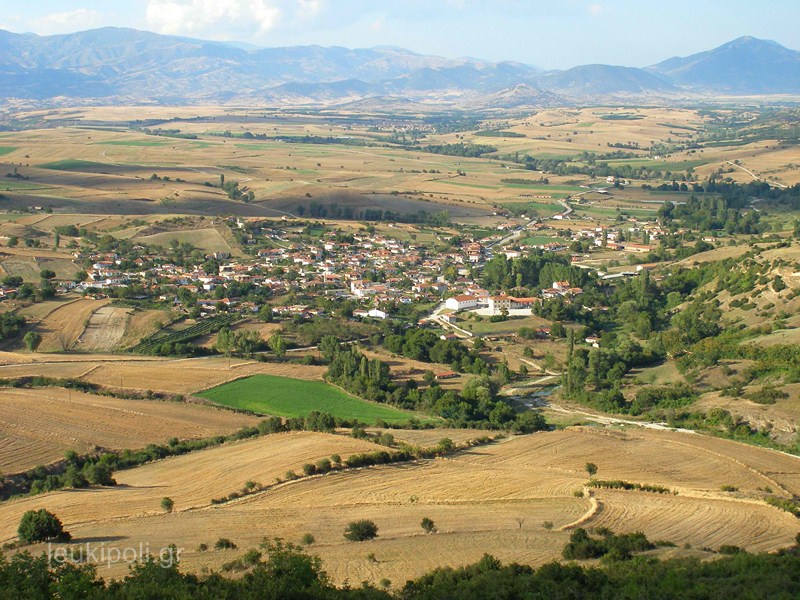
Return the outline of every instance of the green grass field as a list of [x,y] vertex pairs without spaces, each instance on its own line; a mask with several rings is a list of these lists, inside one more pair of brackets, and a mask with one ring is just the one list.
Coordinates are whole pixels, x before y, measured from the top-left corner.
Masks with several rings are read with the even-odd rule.
[[514,214],[528,213],[532,212],[538,215],[550,215],[563,212],[564,208],[560,204],[543,202],[534,202],[527,201],[523,202],[503,203],[500,205]]
[[534,245],[545,244],[556,241],[564,242],[566,246],[568,243],[563,238],[559,238],[554,236],[531,236],[521,239],[519,243],[523,245]]
[[8,154],[17,150],[17,147],[4,146],[0,146],[0,156],[2,156],[6,154]]
[[134,139],[130,140],[114,140],[98,142],[96,144],[105,145],[119,146],[142,147],[164,146],[167,142],[160,140],[143,140]]
[[269,415],[288,417],[306,416],[312,411],[327,412],[338,418],[351,420],[355,419],[371,424],[381,419],[389,423],[403,423],[415,415],[388,406],[365,401],[350,395],[335,387],[319,381],[309,381],[269,375],[256,375],[224,384],[200,393],[199,396],[223,405]]
[[112,166],[111,165],[89,161],[74,159],[64,159],[40,165],[41,168],[64,171],[81,170],[89,170],[106,169]]
[[612,166],[616,166],[627,165],[633,167],[646,167],[653,170],[670,171],[674,172],[679,171],[683,171],[690,168],[694,169],[709,163],[709,161],[703,160],[691,160],[671,162],[663,161],[655,161],[647,159],[613,159],[602,162],[606,162]]

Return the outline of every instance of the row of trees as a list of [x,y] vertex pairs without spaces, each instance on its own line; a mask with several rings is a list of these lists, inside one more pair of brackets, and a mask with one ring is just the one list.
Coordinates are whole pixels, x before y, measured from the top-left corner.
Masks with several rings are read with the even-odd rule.
[[[537,568],[513,563],[506,565],[488,554],[474,564],[456,568],[444,567],[407,582],[395,594],[365,583],[357,587],[336,588],[323,569],[322,561],[295,545],[279,539],[263,541],[259,549],[248,552],[243,576],[229,579],[216,574],[201,577],[180,572],[177,560],[164,561],[150,556],[133,567],[125,579],[107,582],[99,578],[93,566],[69,562],[52,563],[44,553],[37,557],[23,551],[9,558],[0,555],[0,597],[34,600],[69,599],[94,600],[144,598],[186,598],[232,600],[241,598],[327,600],[440,600],[447,597],[465,600],[540,598],[551,600],[594,600],[598,598],[670,600],[676,598],[769,598],[775,600],[790,600],[800,596],[800,548],[795,546],[773,554],[749,554],[732,547],[722,549],[726,555],[712,561],[690,558],[663,560],[652,557],[629,557],[649,544],[643,536],[607,536],[603,539],[591,538],[585,532],[576,530],[570,543],[576,552],[597,549],[590,539],[610,548],[601,566],[551,563]],[[218,548],[235,547],[228,539],[220,538]],[[385,579],[382,586],[387,587],[392,583]]]

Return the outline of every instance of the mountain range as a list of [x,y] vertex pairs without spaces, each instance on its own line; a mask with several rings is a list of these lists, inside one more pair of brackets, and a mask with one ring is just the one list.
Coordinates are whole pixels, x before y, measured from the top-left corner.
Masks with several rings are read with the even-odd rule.
[[584,65],[561,71],[546,71],[520,63],[446,58],[424,55],[393,46],[362,49],[313,46],[255,48],[240,44],[205,41],[122,28],[103,28],[71,34],[47,36],[0,31],[0,97],[65,101],[190,103],[251,101],[274,104],[343,104],[373,98],[466,105],[485,108],[540,107],[635,98],[640,101],[676,99],[706,95],[800,94],[800,53],[773,42],[744,36],[707,52],[669,59],[645,69],[605,65]]

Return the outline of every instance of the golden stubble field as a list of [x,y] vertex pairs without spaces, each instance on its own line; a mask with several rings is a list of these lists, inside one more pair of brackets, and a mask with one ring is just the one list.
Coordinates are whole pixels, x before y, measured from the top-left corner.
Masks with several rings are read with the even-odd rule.
[[170,438],[206,438],[216,435],[227,434],[241,427],[257,424],[258,418],[201,405],[149,400],[130,400],[90,394],[59,388],[0,388],[0,473],[17,473],[61,459],[68,450],[86,453],[99,446],[109,450],[135,449],[151,443],[165,444]]
[[[787,455],[693,434],[646,430],[622,431],[576,427],[565,430],[512,438],[493,445],[473,448],[445,458],[339,472],[283,484],[223,505],[211,505],[208,499],[239,489],[248,477],[264,482],[313,458],[372,446],[345,437],[311,433],[275,435],[163,461],[116,474],[121,488],[61,492],[0,504],[1,539],[12,539],[18,517],[26,509],[44,507],[58,513],[76,540],[102,540],[107,546],[126,547],[144,543],[157,548],[173,542],[183,549],[182,564],[186,570],[216,569],[266,538],[278,536],[297,542],[307,532],[317,539],[310,551],[320,555],[335,582],[389,579],[397,584],[437,566],[466,564],[489,552],[502,559],[538,564],[558,558],[572,526],[607,526],[618,532],[643,531],[650,539],[674,541],[678,554],[684,546],[717,548],[724,544],[739,545],[753,551],[768,551],[790,545],[796,532],[796,518],[764,503],[767,487],[779,498],[800,493],[800,460]],[[589,460],[598,464],[598,478],[662,485],[676,491],[678,495],[598,489],[590,497],[575,497],[588,481],[584,466]],[[341,536],[347,522],[363,518],[375,520],[380,536],[372,542],[348,543]],[[212,546],[219,537],[231,538],[239,550],[198,552],[201,542]],[[424,516],[435,520],[439,533],[426,536],[418,525]],[[176,513],[160,514],[158,498],[174,497]],[[100,574],[119,576],[126,570],[119,565]],[[721,486],[736,486],[737,492],[721,492]]]

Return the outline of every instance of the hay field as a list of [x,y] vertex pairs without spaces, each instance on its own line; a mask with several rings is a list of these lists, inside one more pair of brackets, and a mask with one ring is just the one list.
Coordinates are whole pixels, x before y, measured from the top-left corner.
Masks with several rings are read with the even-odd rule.
[[201,438],[230,433],[243,426],[256,424],[258,418],[199,405],[143,400],[127,400],[53,388],[17,389],[0,389],[0,472],[15,473],[61,459],[68,450],[84,453],[97,446],[109,449],[141,448],[150,443],[164,443],[172,437],[185,438]]
[[[238,452],[237,445],[166,460],[118,474],[124,489],[59,492],[0,505],[0,539],[10,538],[21,510],[38,505],[56,511],[76,538],[102,538],[112,545],[126,546],[147,543],[156,548],[173,542],[184,549],[182,565],[189,570],[215,568],[268,537],[280,536],[296,542],[308,531],[317,538],[311,550],[321,556],[336,582],[389,579],[397,584],[436,566],[465,564],[490,551],[503,559],[538,564],[558,558],[571,526],[610,526],[617,532],[643,531],[649,538],[715,548],[729,543],[764,552],[792,544],[797,519],[763,502],[765,485],[781,498],[800,491],[800,458],[693,434],[646,430],[620,431],[577,428],[512,438],[493,445],[474,448],[446,458],[339,472],[283,484],[223,505],[206,504],[203,500],[225,486],[238,488],[246,477],[261,476],[307,459],[312,451],[303,441],[316,443],[321,434],[289,434],[241,443],[242,448],[263,444],[263,450]],[[599,478],[663,485],[678,491],[679,495],[597,489],[591,498],[573,496],[588,481],[584,466],[589,461],[597,463]],[[371,518],[380,527],[377,540],[359,544],[344,542],[342,532],[349,520]],[[220,536],[231,538],[241,550],[196,552],[199,543],[212,544]],[[177,513],[158,515],[157,499],[165,495],[174,497]],[[425,516],[434,519],[440,533],[424,536],[418,523]],[[721,485],[735,485],[739,492],[720,492]],[[553,522],[553,531],[544,530],[544,521]],[[378,562],[366,559],[373,552]]]
[[378,450],[381,446],[340,435],[306,432],[296,432],[265,436],[166,459],[128,470],[116,472],[114,476],[118,483],[116,487],[52,492],[47,494],[3,502],[0,506],[0,538],[7,540],[15,535],[16,524],[24,511],[35,506],[46,506],[70,522],[102,524],[111,520],[152,515],[163,512],[159,503],[161,498],[167,496],[175,500],[175,511],[191,511],[200,507],[208,507],[212,498],[225,496],[242,488],[245,482],[251,480],[267,485],[290,470],[300,473],[303,464],[325,458],[337,453],[345,457],[350,454]]
[[154,309],[146,309],[142,310],[135,310],[129,317],[127,321],[125,330],[117,346],[121,349],[126,349],[134,347],[143,339],[157,332],[173,319],[172,313],[168,310]]
[[94,312],[110,303],[109,299],[81,299],[56,309],[48,314],[35,326],[35,330],[43,336],[38,352],[61,352],[71,349],[81,335]]
[[44,318],[55,310],[67,304],[77,301],[79,299],[64,297],[57,297],[53,299],[40,302],[36,302],[18,310],[18,314],[25,317],[29,320],[38,321]]
[[125,333],[132,309],[105,305],[96,310],[89,319],[86,327],[74,344],[75,349],[81,351],[96,352],[111,351],[117,348]]
[[144,244],[168,247],[172,240],[177,240],[182,243],[188,243],[206,252],[225,252],[229,253],[232,251],[231,247],[221,234],[215,228],[204,228],[200,229],[186,230],[165,232],[149,235],[137,235],[130,238],[132,241]]
[[158,360],[154,361],[124,360],[99,363],[97,368],[86,374],[83,379],[93,383],[137,390],[151,390],[187,394],[196,392],[235,379],[257,374],[273,375],[311,380],[320,380],[325,371],[325,367],[283,363],[266,363],[236,359],[229,361],[223,357],[209,357],[205,358]]

